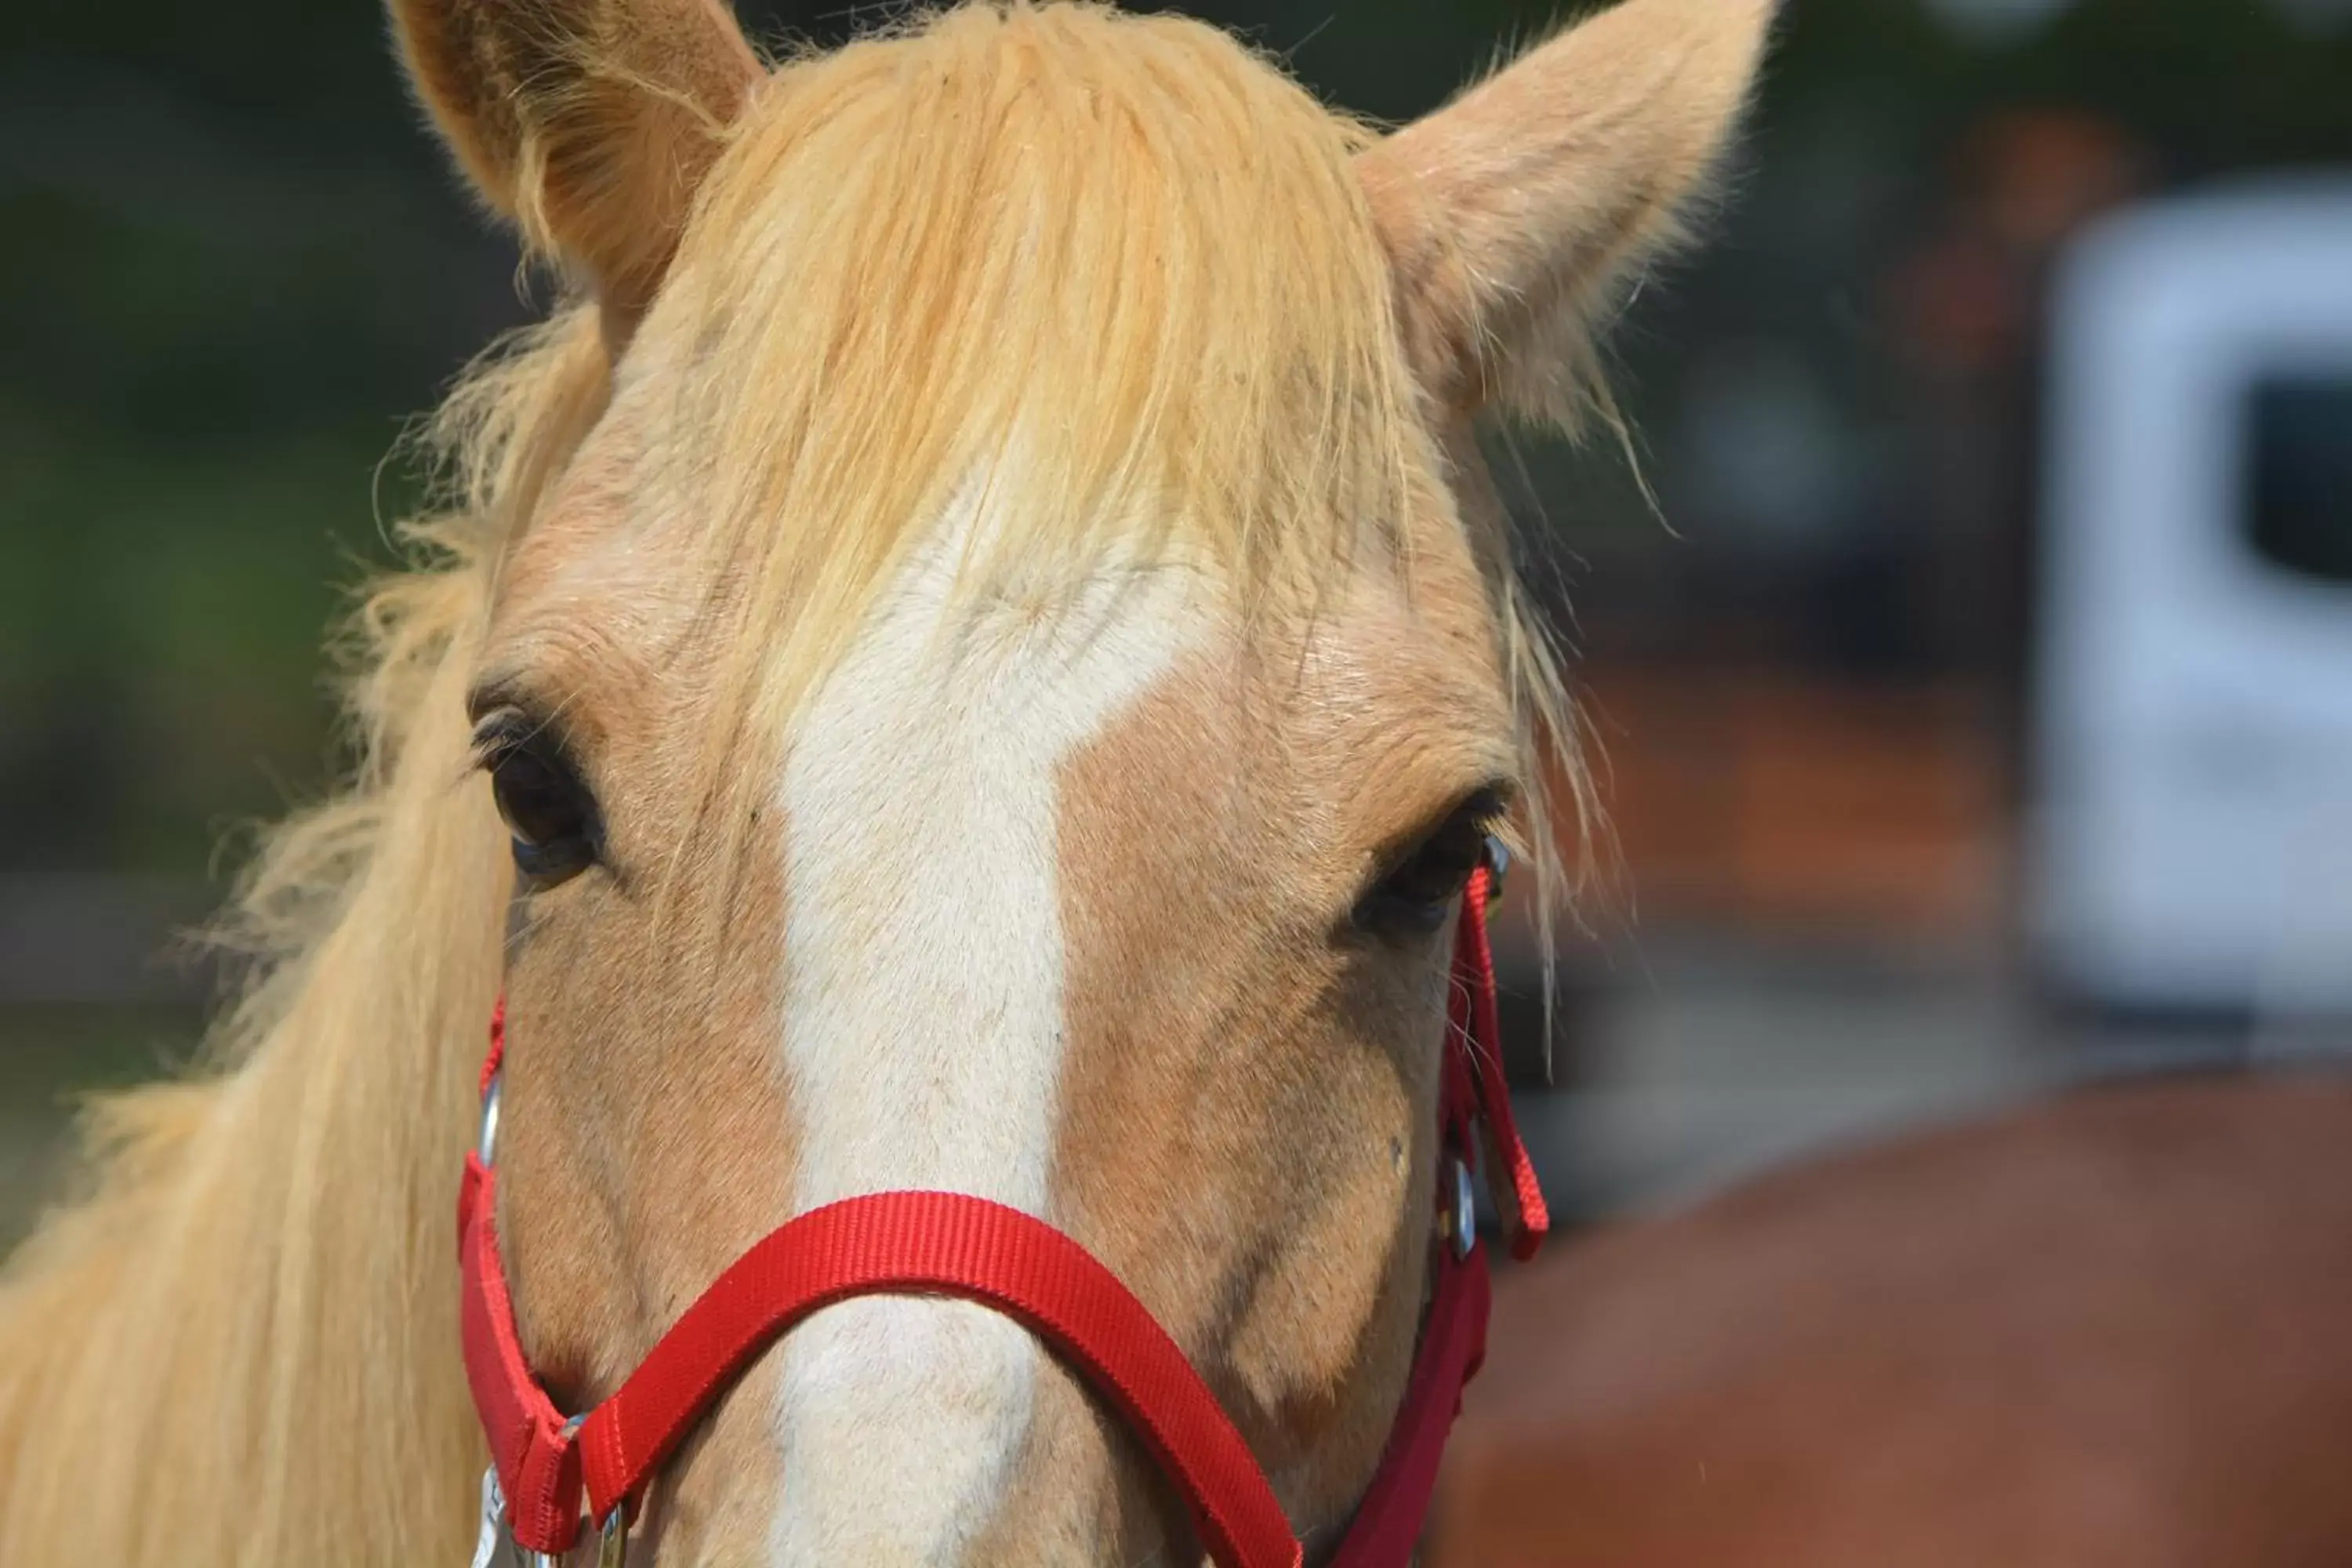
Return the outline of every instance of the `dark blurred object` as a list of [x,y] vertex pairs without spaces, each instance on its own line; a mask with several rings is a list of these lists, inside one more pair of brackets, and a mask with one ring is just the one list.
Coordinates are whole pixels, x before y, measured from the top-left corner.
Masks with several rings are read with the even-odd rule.
[[1998,113],[1969,130],[1955,153],[1953,194],[1945,215],[1890,279],[1890,310],[1916,383],[1904,507],[1912,518],[1932,636],[1947,664],[1982,683],[2001,772],[2004,813],[2021,799],[2041,481],[2045,301],[2051,271],[2065,244],[2086,226],[2143,189],[2153,175],[2147,154],[2120,124],[2084,109],[2046,109]]
[[2330,376],[2306,371],[2264,380],[2251,391],[2246,508],[2252,545],[2273,565],[2323,584],[2352,584],[2352,371]]

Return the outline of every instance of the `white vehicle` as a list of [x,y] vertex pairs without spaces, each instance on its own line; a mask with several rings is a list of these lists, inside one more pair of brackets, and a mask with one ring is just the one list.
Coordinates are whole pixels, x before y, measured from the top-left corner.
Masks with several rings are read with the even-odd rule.
[[2080,243],[2063,267],[2054,300],[2047,501],[2034,715],[2035,784],[2024,870],[2029,936],[2045,975],[2075,998],[2135,1009],[2352,1016],[2352,183],[2274,185],[2153,204],[2110,221]]

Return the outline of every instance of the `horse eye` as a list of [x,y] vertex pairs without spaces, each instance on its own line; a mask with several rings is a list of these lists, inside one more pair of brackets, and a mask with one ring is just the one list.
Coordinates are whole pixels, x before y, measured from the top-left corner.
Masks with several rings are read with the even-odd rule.
[[1360,927],[1379,935],[1399,938],[1427,935],[1442,926],[1458,895],[1486,855],[1489,834],[1503,807],[1496,791],[1484,790],[1465,802],[1387,872],[1358,905],[1354,919]]
[[559,745],[541,730],[510,725],[486,728],[482,744],[499,812],[510,834],[517,869],[538,888],[552,887],[595,863],[598,826],[594,800]]

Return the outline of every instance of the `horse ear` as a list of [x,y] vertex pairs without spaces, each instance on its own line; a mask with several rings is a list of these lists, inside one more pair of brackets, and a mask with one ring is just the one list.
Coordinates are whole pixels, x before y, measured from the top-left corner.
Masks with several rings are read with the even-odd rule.
[[1397,279],[1407,346],[1427,391],[1465,412],[1498,401],[1527,417],[1572,417],[1594,317],[1635,270],[1678,237],[1682,216],[1719,163],[1752,91],[1776,0],[1625,0],[1519,58],[1451,104],[1368,149],[1359,166]]
[[698,183],[716,159],[729,126],[763,71],[723,0],[389,0],[394,29],[416,91],[467,176],[498,212],[518,224],[529,243],[585,269],[611,317],[631,322],[652,297],[671,258]]

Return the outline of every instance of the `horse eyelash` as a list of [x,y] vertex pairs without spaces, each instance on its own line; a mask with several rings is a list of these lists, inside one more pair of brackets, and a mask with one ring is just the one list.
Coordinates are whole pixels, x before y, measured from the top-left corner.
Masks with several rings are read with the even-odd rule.
[[468,755],[474,770],[489,769],[504,753],[547,736],[558,752],[569,756],[561,736],[554,734],[551,723],[532,719],[520,708],[509,707],[491,711],[476,724]]

